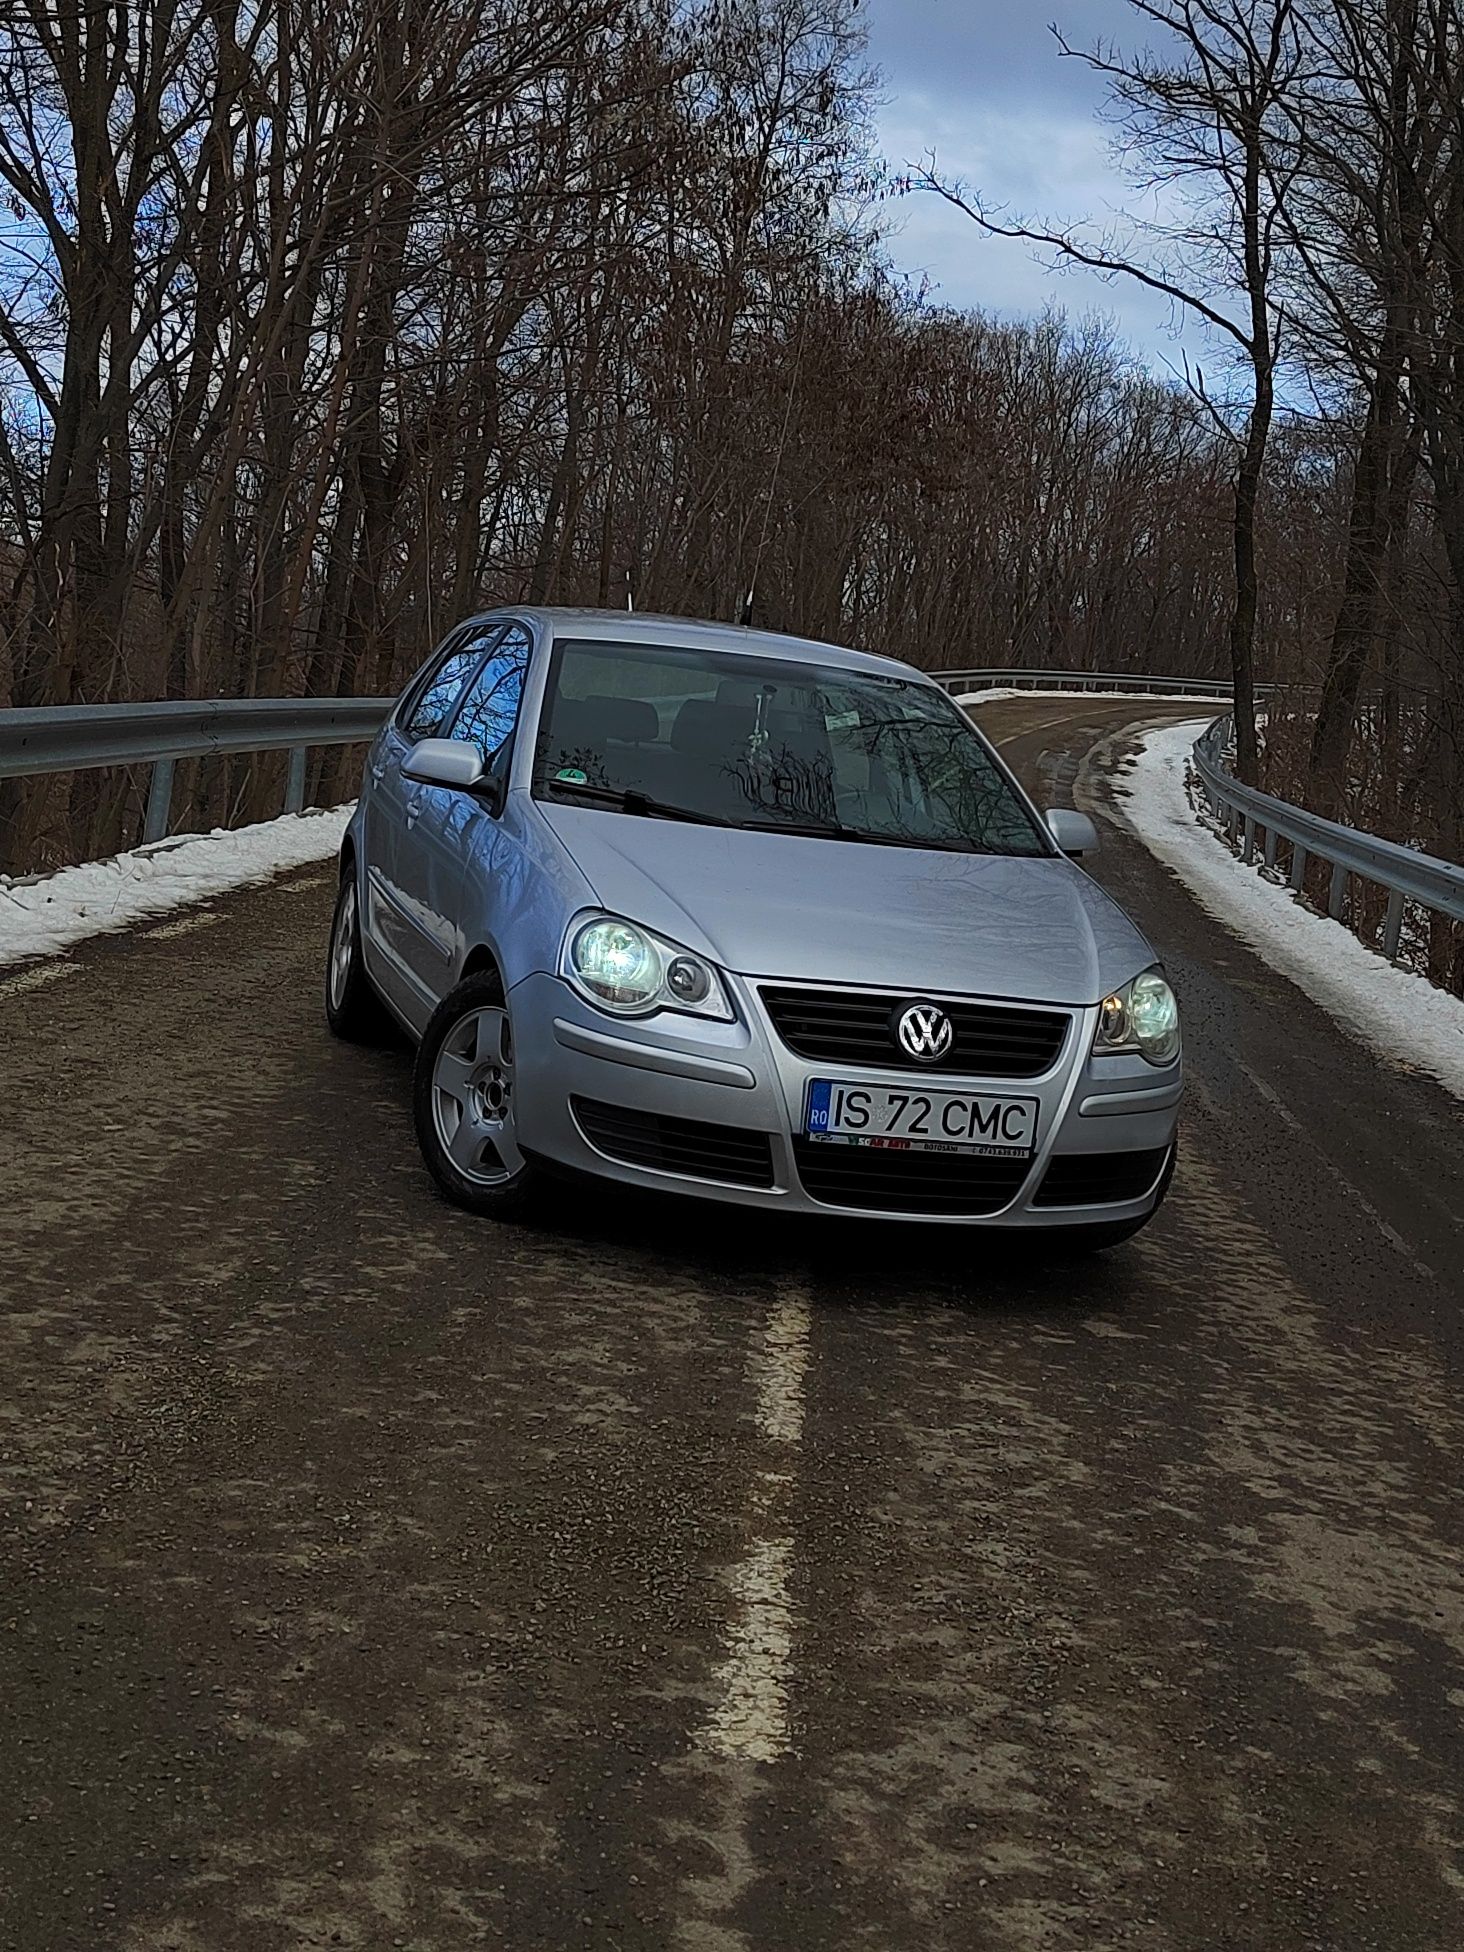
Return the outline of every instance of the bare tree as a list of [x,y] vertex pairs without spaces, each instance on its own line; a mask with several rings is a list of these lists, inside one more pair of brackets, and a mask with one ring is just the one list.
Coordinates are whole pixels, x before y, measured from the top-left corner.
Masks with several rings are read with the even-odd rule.
[[1111,85],[1121,141],[1135,172],[1148,187],[1179,196],[1189,214],[1139,228],[1131,239],[1086,241],[1080,234],[1005,220],[927,167],[915,181],[941,195],[993,235],[1025,239],[1054,251],[1057,261],[1128,278],[1173,300],[1233,348],[1249,375],[1249,397],[1239,431],[1199,377],[1195,390],[1235,448],[1233,547],[1234,589],[1229,631],[1239,766],[1242,777],[1256,779],[1255,652],[1259,598],[1257,559],[1258,508],[1273,418],[1283,319],[1274,301],[1278,213],[1285,170],[1272,153],[1301,65],[1296,0],[1129,0],[1140,18],[1165,30],[1175,50],[1168,59],[1145,52],[1127,58],[1106,43],[1082,52],[1058,35],[1061,55],[1082,60]]
[[[1256,665],[1291,686],[1269,716],[1267,782],[1443,851],[1458,850],[1459,496],[1457,10],[1464,0],[1167,0],[1135,10],[1178,51],[1162,61],[1097,51],[1136,173],[1165,193],[1174,222],[1115,243],[1045,233],[1057,256],[1144,281],[1207,321],[1242,377],[1236,389],[1155,377],[1099,322],[1049,315],[1014,325],[941,309],[890,271],[877,236],[862,46],[854,0],[180,0],[132,11],[0,3],[0,682],[4,702],[394,688],[450,622],[477,605],[534,596],[739,616],[848,640],[937,668],[985,663],[1104,667],[1235,673],[1242,712]],[[0,844],[8,867],[103,851],[137,837],[141,781],[98,774],[5,789]],[[190,822],[267,810],[279,787],[277,760],[187,766],[175,802]],[[320,757],[316,790],[347,789],[351,757]],[[1293,381],[1274,408],[1282,353]]]

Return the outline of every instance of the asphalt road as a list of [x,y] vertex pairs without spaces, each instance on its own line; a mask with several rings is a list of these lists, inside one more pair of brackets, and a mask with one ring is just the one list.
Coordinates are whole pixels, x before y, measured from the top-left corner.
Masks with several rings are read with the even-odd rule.
[[[1094,1263],[1032,1262],[971,1234],[751,1223],[745,1214],[567,1190],[552,1223],[530,1232],[470,1221],[434,1198],[411,1140],[405,1052],[361,1053],[327,1041],[317,1000],[331,878],[318,870],[77,952],[67,967],[0,985],[0,1940],[9,1952],[294,1952],[294,1948],[640,1947],[695,1952],[1054,1952],[1121,1945],[1157,1952],[1450,1952],[1464,1941],[1463,1120],[1436,1086],[1364,1052],[1212,920],[1134,843],[1114,830],[1095,869],[1159,942],[1184,1001],[1192,1085],[1174,1194],[1148,1234]],[[1028,782],[1107,803],[1134,707],[1035,699],[987,709]]]

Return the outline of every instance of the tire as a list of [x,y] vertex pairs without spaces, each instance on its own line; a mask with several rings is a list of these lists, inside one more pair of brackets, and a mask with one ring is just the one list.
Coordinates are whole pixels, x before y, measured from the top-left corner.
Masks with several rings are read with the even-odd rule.
[[500,980],[486,972],[468,977],[440,1004],[427,1025],[416,1058],[413,1082],[414,1121],[422,1156],[438,1189],[451,1203],[478,1215],[503,1220],[526,1218],[543,1190],[543,1173],[518,1147],[515,1113],[515,1072],[512,1024]]
[[333,917],[325,973],[325,1015],[330,1032],[341,1040],[359,1045],[378,1045],[393,1040],[394,1025],[366,970],[361,946],[359,904],[354,864],[347,864],[343,871]]

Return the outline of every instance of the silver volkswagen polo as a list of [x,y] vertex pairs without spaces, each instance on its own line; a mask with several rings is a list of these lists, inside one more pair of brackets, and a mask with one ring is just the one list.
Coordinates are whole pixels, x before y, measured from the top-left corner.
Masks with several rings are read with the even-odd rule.
[[530,610],[477,617],[453,632],[409,687],[374,744],[344,845],[326,981],[327,1020],[340,1037],[366,1041],[393,1016],[417,1042],[414,1120],[428,1168],[447,1197],[481,1214],[515,1215],[563,1170],[750,1207],[1066,1233],[1072,1245],[1108,1246],[1139,1230],[1161,1203],[1173,1168],[1182,1065],[1177,1004],[1149,943],[1072,859],[1097,845],[1092,823],[1071,811],[1039,815],[985,739],[932,679],[886,658],[743,629],[619,613]]

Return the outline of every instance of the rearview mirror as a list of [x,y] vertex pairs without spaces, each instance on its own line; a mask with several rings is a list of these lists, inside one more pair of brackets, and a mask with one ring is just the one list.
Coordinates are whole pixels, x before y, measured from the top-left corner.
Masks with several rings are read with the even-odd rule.
[[416,782],[467,791],[478,788],[484,780],[485,771],[478,747],[469,741],[428,738],[417,743],[408,754],[402,766],[403,776]]
[[1053,809],[1046,814],[1047,824],[1052,837],[1063,854],[1076,857],[1096,852],[1099,847],[1099,836],[1095,824],[1087,815],[1069,809]]

